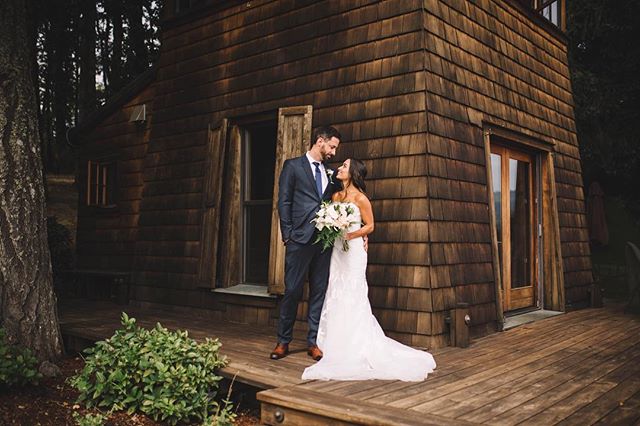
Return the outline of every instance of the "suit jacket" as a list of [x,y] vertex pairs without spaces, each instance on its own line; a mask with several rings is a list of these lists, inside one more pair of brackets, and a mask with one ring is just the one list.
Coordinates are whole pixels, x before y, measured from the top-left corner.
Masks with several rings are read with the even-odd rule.
[[321,198],[317,193],[314,175],[305,154],[304,156],[286,160],[279,178],[278,209],[283,242],[289,240],[302,244],[310,243],[315,231],[315,223],[311,222],[319,209],[322,202],[330,200],[333,193],[339,190],[339,184],[331,177]]

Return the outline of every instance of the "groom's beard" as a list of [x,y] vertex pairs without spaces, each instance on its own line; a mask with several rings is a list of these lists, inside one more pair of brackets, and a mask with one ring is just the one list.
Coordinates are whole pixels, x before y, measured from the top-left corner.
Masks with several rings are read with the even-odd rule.
[[333,155],[328,153],[321,153],[322,160],[323,162],[329,160],[333,157]]

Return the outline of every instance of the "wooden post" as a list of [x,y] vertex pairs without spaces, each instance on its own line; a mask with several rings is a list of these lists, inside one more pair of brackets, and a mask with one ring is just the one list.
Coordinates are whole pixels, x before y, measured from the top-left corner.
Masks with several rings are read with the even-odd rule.
[[470,325],[469,307],[468,303],[458,303],[455,309],[451,309],[451,318],[450,331],[451,345],[464,348],[469,346],[470,339],[469,336],[469,323]]
[[552,153],[547,153],[542,164],[543,227],[543,246],[544,308],[559,311],[565,311],[565,295],[563,262],[557,202],[557,196],[554,166],[554,159]]
[[491,158],[490,137],[491,133],[488,129],[483,131],[485,154],[489,214],[491,234],[492,252],[492,260],[494,275],[494,289],[496,297],[495,301],[496,307],[496,317],[499,331],[504,328],[504,297],[502,289],[502,273],[499,258],[499,250],[497,234],[497,227],[496,223],[497,219],[495,208],[495,203],[493,189],[493,177],[491,167]]

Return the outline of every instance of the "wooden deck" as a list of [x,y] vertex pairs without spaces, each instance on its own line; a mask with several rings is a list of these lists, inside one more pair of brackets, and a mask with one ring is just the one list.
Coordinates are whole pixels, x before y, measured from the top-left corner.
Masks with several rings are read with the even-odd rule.
[[[268,424],[418,424],[564,424],[640,424],[640,317],[622,314],[621,308],[615,306],[602,309],[585,309],[528,324],[475,341],[468,349],[449,348],[433,351],[439,368],[423,383],[408,383],[393,381],[311,381],[303,382],[299,379],[303,369],[312,362],[306,355],[303,340],[295,341],[292,347],[294,353],[283,360],[271,361],[267,356],[274,343],[275,330],[229,323],[216,323],[200,318],[159,311],[125,308],[141,325],[152,326],[158,321],[170,328],[188,329],[194,338],[219,337],[231,362],[221,374],[267,390],[257,394],[262,406],[262,421]],[[95,340],[109,336],[118,325],[121,306],[84,302],[60,306],[60,316],[63,333],[70,338]],[[281,423],[275,419],[281,415],[285,416]]]

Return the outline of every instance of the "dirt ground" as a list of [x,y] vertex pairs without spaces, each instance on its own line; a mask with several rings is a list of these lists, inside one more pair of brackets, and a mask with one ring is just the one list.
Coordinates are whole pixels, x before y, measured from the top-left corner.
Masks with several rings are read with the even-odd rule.
[[[47,426],[52,425],[74,425],[73,412],[88,413],[97,413],[97,410],[88,410],[76,403],[78,392],[66,383],[66,379],[83,367],[83,360],[79,357],[69,357],[57,362],[62,371],[62,376],[42,380],[39,385],[0,391],[0,424],[5,426],[12,425],[20,426],[37,425]],[[129,415],[123,412],[111,414],[106,424],[110,426],[143,426],[164,425],[140,414]],[[243,409],[240,403],[240,411],[236,424],[242,426],[259,425],[259,413],[254,406],[250,408]],[[245,402],[245,406],[251,405]]]

